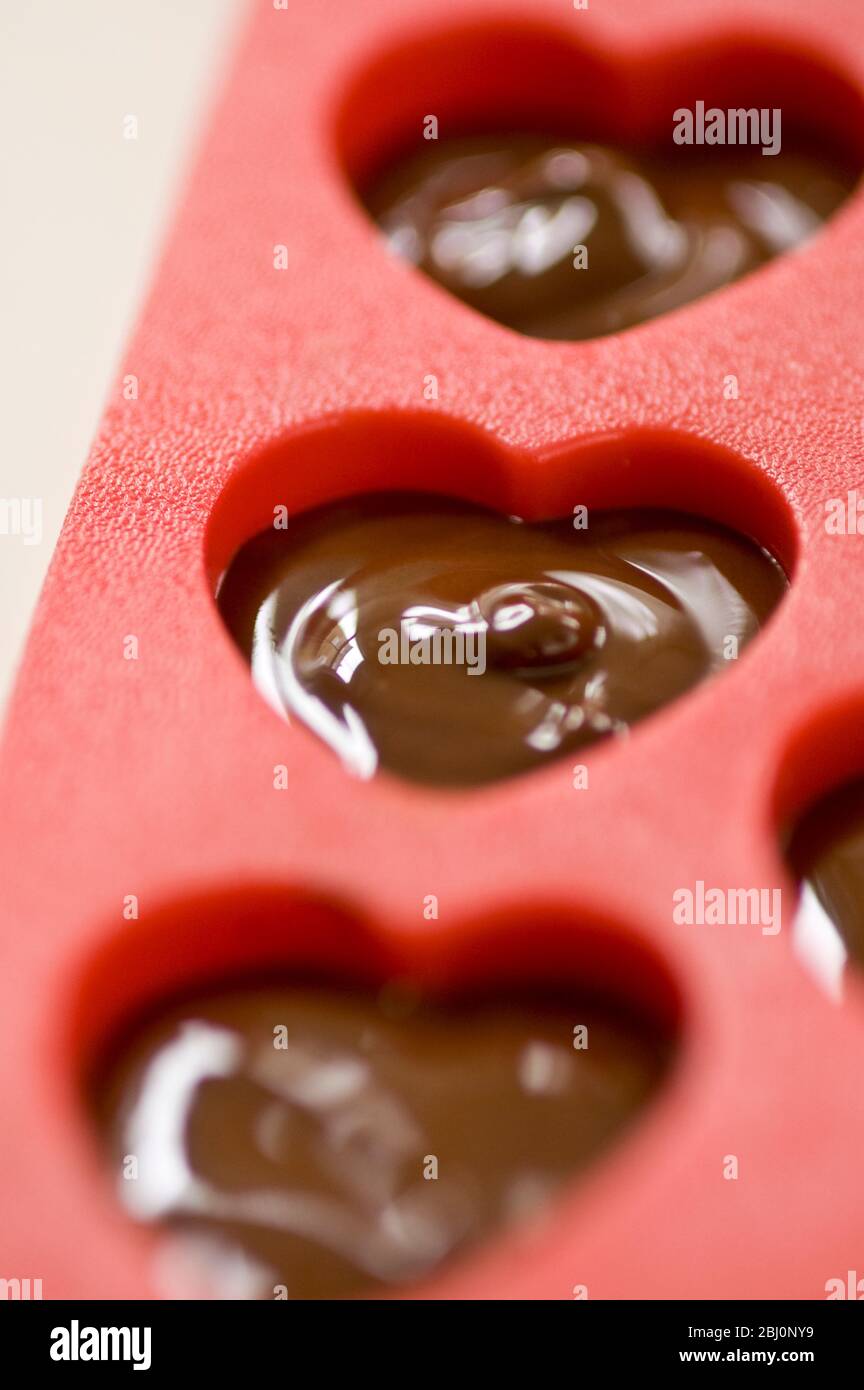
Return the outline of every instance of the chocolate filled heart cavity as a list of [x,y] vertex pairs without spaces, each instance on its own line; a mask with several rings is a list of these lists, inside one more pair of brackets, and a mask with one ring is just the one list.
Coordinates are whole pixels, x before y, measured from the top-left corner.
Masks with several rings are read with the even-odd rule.
[[859,173],[833,157],[786,145],[768,156],[753,148],[670,146],[666,154],[629,153],[605,146],[530,135],[433,140],[366,190],[365,203],[394,252],[481,313],[527,335],[549,339],[586,339],[613,333],[665,314],[728,284],[809,238],[851,193]]
[[864,967],[864,779],[858,779],[832,791],[808,810],[795,827],[787,842],[787,859],[794,875],[801,882],[801,896],[793,927],[793,941],[796,952],[831,997],[840,1000],[849,965]]
[[241,548],[220,584],[217,600],[225,624],[248,659],[259,690],[278,711],[302,720],[338,753],[351,772],[366,778],[383,769],[431,786],[471,786],[529,770],[609,735],[624,734],[636,722],[736,659],[779,602],[787,582],[777,563],[757,545],[712,522],[662,511],[617,511],[530,525],[465,502],[418,494],[376,494],[327,505],[258,536]]
[[175,1286],[181,1269],[218,1297],[319,1298],[378,1292],[423,1279],[480,1238],[535,1216],[555,1190],[606,1145],[648,1100],[665,1071],[670,1044],[655,1026],[598,1002],[568,1002],[530,997],[508,1003],[485,999],[436,1005],[392,984],[376,995],[273,984],[241,986],[177,1004],[133,1029],[92,1084],[96,1114],[115,1166],[121,1198],[135,1218],[171,1227]]

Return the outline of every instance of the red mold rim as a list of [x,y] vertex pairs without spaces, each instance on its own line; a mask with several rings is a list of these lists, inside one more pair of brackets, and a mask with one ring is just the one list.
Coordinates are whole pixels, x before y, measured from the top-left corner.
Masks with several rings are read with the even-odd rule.
[[273,523],[275,506],[286,506],[289,516],[339,498],[390,490],[432,492],[462,498],[532,522],[570,515],[578,503],[601,510],[622,507],[667,508],[721,522],[770,551],[791,579],[797,562],[802,518],[763,470],[725,447],[676,430],[638,430],[581,439],[548,450],[516,448],[473,425],[440,412],[368,410],[312,422],[278,438],[239,463],[213,505],[205,530],[205,567],[211,590],[240,546]]
[[806,132],[830,141],[837,150],[864,160],[864,97],[856,80],[839,64],[837,52],[815,52],[812,31],[800,38],[775,26],[719,26],[709,44],[702,33],[673,45],[620,36],[589,37],[567,25],[511,8],[497,16],[484,12],[445,27],[421,21],[405,26],[402,40],[362,56],[344,82],[330,131],[332,151],[354,187],[399,153],[418,144],[423,129],[407,129],[423,102],[434,100],[429,110],[451,134],[495,130],[523,121],[528,129],[548,129],[550,121],[571,130],[577,122],[584,139],[608,138],[642,148],[670,137],[671,110],[699,99],[720,107],[786,104],[795,134]]
[[272,884],[229,885],[167,900],[149,910],[146,922],[126,924],[103,935],[74,973],[60,1028],[76,1072],[83,1076],[121,1027],[165,1000],[231,980],[253,979],[270,970],[283,979],[354,984],[367,990],[395,979],[409,980],[431,996],[470,999],[481,987],[503,997],[527,987],[556,994],[595,995],[643,1018],[682,1049],[691,1012],[675,968],[660,944],[636,929],[611,924],[589,913],[584,918],[569,904],[529,902],[489,912],[478,919],[434,923],[434,928],[373,920],[329,896]]

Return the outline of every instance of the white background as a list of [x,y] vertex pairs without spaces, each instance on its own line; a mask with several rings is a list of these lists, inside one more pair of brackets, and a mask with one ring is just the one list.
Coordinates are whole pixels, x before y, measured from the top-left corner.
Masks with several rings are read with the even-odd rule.
[[[94,435],[108,387],[143,294],[196,135],[245,14],[244,0],[0,0],[0,282],[0,498],[43,498],[43,537],[40,545],[25,545],[21,536],[0,536],[0,713],[5,704],[43,578],[74,487]],[[130,113],[139,118],[138,140],[123,139],[123,120]]]

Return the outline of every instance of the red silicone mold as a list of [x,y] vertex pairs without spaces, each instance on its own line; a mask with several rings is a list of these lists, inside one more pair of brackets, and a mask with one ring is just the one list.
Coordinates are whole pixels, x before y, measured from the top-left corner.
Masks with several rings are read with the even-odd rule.
[[[781,106],[784,117],[864,152],[864,13],[859,0],[608,1],[582,12],[563,0],[439,0],[406,8],[401,0],[325,1],[280,10],[261,0],[213,122],[57,549],[11,709],[0,766],[3,907],[0,1275],[42,1278],[45,1297],[158,1297],[154,1236],[133,1226],[113,1200],[78,1092],[80,1069],[116,1021],[167,989],[261,961],[350,968],[363,980],[403,969],[436,985],[568,974],[638,996],[676,1021],[679,1057],[662,1094],[628,1135],[565,1191],[545,1222],[470,1255],[421,1291],[434,1297],[567,1298],[582,1284],[591,1298],[824,1298],[826,1281],[864,1267],[864,1209],[860,1200],[864,988],[852,979],[842,1008],[831,1004],[797,962],[789,937],[796,893],[777,850],[777,825],[828,784],[864,767],[864,569],[858,537],[826,534],[823,505],[862,479],[864,205],[859,194],[802,250],[688,309],[620,336],[580,345],[530,341],[481,318],[387,255],[350,187],[436,113],[441,123],[563,123],[612,139],[651,140],[683,104]],[[389,487],[437,489],[538,518],[588,505],[657,503],[718,517],[775,549],[794,576],[789,594],[764,633],[730,670],[640,726],[628,742],[589,750],[590,790],[576,791],[568,764],[468,793],[429,792],[388,777],[356,783],[306,729],[281,722],[261,701],[213,606],[213,584],[231,553],[284,503],[293,511],[347,492]],[[785,930],[674,925],[671,894],[699,880],[718,887],[781,887]],[[422,918],[424,894],[439,895],[439,921]],[[722,1177],[727,1154],[739,1157],[738,1181]],[[423,399],[427,374],[438,376],[439,400]],[[274,790],[273,767],[287,767],[288,791]],[[726,375],[738,376],[739,399],[724,398]],[[128,896],[138,897],[138,921],[123,920]],[[275,246],[287,247],[287,270],[274,269]]]

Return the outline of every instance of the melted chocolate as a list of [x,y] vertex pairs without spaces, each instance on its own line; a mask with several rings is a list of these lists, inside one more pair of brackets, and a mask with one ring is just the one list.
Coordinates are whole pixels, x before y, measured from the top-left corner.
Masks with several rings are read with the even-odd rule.
[[[669,312],[735,280],[810,237],[852,191],[858,174],[809,153],[782,150],[772,157],[740,147],[673,147],[666,156],[626,153],[603,146],[527,135],[433,141],[386,175],[365,199],[394,251],[475,309],[522,333],[549,339],[586,339],[613,333]],[[587,265],[574,266],[576,247],[586,248]]]
[[533,1001],[434,1006],[389,986],[378,998],[333,990],[242,987],[176,1006],[137,1030],[120,1050],[96,1089],[97,1112],[116,1165],[120,1197],[136,1218],[166,1223],[182,1236],[173,1257],[196,1255],[210,1293],[227,1297],[338,1297],[418,1280],[479,1237],[536,1212],[553,1190],[599,1151],[646,1101],[663,1073],[669,1044],[646,1025],[602,1007]]
[[468,786],[528,770],[610,734],[625,733],[631,725],[720,669],[754,636],[784,593],[785,576],[766,552],[717,524],[663,511],[591,513],[587,530],[576,530],[571,519],[530,525],[463,502],[415,494],[381,494],[335,503],[290,520],[287,530],[265,532],[242,547],[225,576],[217,598],[222,617],[250,663],[258,687],[277,710],[300,717],[362,777],[381,767],[426,784]]
[[795,875],[802,883],[802,896],[792,931],[796,949],[833,998],[841,997],[843,977],[850,963],[864,966],[864,780],[859,780],[835,790],[808,810],[791,835],[786,856]]

